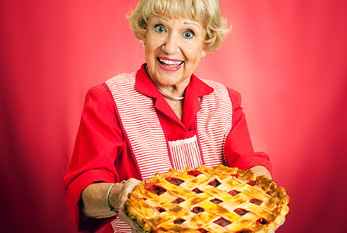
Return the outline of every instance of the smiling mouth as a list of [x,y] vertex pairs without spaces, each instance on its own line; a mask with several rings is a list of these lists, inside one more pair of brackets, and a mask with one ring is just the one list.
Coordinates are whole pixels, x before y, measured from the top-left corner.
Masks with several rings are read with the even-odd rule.
[[157,60],[158,58],[159,63],[169,69],[173,69],[178,68],[185,62],[183,61],[175,60],[171,60],[170,58],[170,60],[158,57]]

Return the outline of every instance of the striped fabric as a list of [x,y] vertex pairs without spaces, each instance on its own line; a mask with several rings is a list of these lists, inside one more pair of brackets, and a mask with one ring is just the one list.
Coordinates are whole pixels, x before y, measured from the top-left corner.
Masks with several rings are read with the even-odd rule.
[[200,145],[203,152],[204,164],[208,166],[215,166],[221,163],[227,165],[224,155],[224,146],[226,139],[230,132],[232,125],[232,105],[230,97],[227,89],[224,85],[208,80],[202,80],[214,89],[215,91],[209,95],[203,96],[200,103],[201,104],[201,108],[197,115],[197,120],[198,136],[200,139]]
[[[221,163],[226,164],[224,157],[223,149],[226,138],[231,130],[232,116],[232,106],[226,86],[211,81],[204,81],[216,90],[212,93],[200,98],[201,108],[197,115],[197,134],[190,138],[173,141],[167,141],[155,110],[152,99],[138,92],[135,88],[135,79],[136,73],[122,74],[110,79],[106,82],[114,98],[124,133],[130,145],[142,179],[149,179],[157,173],[165,173],[170,169],[181,169],[187,167],[197,167],[204,164],[207,166],[214,166]],[[117,218],[111,223],[115,232],[131,232],[130,228]]]
[[139,169],[141,178],[146,179],[153,177],[157,172],[161,173],[165,173],[172,168],[170,160],[168,156],[168,151],[167,144],[163,130],[161,129],[159,119],[155,113],[155,109],[151,98],[143,95],[136,90],[134,86],[136,73],[130,74],[121,74],[107,81],[106,82],[115,100],[118,112],[122,125],[124,131],[131,146],[132,151]]
[[129,226],[129,225],[124,222],[120,220],[118,219],[120,218],[116,218],[115,220],[111,222],[112,227],[114,231],[114,233],[127,233],[132,232],[130,227]]
[[171,154],[172,160],[172,165],[174,169],[182,169],[187,167],[191,167],[194,168],[203,165],[203,162],[201,157],[196,135],[193,136],[193,137],[186,139],[179,140],[175,141],[169,141],[169,146]]

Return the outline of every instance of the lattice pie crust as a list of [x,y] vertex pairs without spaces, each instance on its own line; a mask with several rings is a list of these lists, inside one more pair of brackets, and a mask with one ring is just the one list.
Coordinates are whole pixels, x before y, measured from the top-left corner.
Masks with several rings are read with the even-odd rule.
[[197,233],[218,232],[249,233],[254,232],[263,233],[274,232],[285,220],[285,216],[289,210],[288,206],[289,198],[284,187],[279,187],[272,181],[262,176],[257,177],[250,171],[245,171],[235,168],[231,168],[221,165],[211,168],[203,166],[194,169],[188,168],[180,170],[171,170],[165,174],[157,174],[152,178],[144,181],[133,190],[125,204],[126,214],[145,232],[192,232]]

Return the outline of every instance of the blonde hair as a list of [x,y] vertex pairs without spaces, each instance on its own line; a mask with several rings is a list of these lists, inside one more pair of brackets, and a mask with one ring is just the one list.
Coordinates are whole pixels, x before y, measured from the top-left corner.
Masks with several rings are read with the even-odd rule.
[[227,21],[221,15],[219,0],[140,0],[135,10],[128,15],[128,19],[130,24],[131,30],[138,39],[141,40],[146,32],[147,23],[150,18],[155,15],[159,15],[166,16],[170,18],[188,18],[202,23],[206,30],[206,41],[205,39],[206,52],[211,52],[219,48],[222,44],[224,36],[229,32]]

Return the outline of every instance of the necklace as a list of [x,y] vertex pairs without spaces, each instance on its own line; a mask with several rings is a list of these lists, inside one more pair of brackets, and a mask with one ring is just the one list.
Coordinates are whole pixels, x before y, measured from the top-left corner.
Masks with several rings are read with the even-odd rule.
[[168,95],[162,91],[162,90],[158,88],[158,89],[162,94],[163,96],[173,100],[179,101],[184,99],[184,96],[180,97],[176,97]]
[[151,76],[150,76],[148,72],[148,68],[146,65],[145,69],[147,74],[150,78],[152,81],[156,86],[163,96],[176,101],[179,101],[184,99],[184,96],[180,97],[176,97],[168,95],[161,90],[153,80]]

